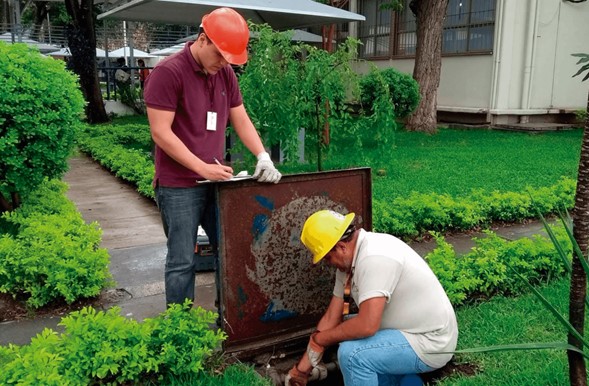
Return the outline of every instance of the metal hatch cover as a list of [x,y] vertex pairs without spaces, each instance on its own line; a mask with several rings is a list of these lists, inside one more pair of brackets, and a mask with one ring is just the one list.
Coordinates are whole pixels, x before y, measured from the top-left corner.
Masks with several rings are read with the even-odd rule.
[[217,185],[220,244],[219,253],[218,285],[222,326],[228,336],[223,347],[224,351],[242,357],[247,357],[259,352],[270,351],[306,337],[311,329],[315,327],[330,301],[334,282],[335,269],[321,264],[312,267],[311,256],[300,241],[300,233],[305,219],[317,210],[330,209],[343,213],[356,212],[358,224],[368,230],[372,228],[371,199],[371,176],[369,167],[336,171],[299,174],[284,176],[278,184],[265,184],[247,180]]

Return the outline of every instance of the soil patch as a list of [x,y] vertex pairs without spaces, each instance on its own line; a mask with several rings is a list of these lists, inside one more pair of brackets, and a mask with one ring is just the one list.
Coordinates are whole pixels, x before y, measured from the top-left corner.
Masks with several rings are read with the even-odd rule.
[[130,296],[126,291],[119,289],[111,289],[102,292],[100,296],[89,298],[79,299],[68,305],[64,300],[56,300],[38,309],[29,309],[26,305],[26,299],[18,297],[16,299],[8,294],[0,293],[0,322],[11,321],[41,317],[62,317],[73,311],[76,311],[88,306],[98,309],[105,309],[110,305],[126,298],[130,298]]
[[469,363],[457,363],[452,360],[447,364],[441,368],[429,373],[420,374],[421,377],[425,385],[434,385],[440,380],[447,377],[451,376],[455,374],[461,374],[465,376],[475,376],[479,369],[477,365]]

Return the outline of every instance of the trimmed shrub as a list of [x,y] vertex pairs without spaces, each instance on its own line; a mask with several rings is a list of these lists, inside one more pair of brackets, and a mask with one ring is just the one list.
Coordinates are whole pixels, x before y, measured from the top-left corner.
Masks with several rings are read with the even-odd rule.
[[6,212],[1,217],[4,232],[0,234],[0,292],[27,297],[27,306],[34,308],[39,308],[54,300],[64,300],[69,304],[80,298],[90,297],[98,295],[102,289],[110,283],[111,277],[108,269],[109,257],[107,250],[99,247],[101,239],[101,231],[96,223],[87,226],[73,203],[65,197],[66,184],[56,180],[42,184],[18,210]]
[[391,99],[396,117],[403,120],[415,110],[420,100],[419,89],[418,83],[408,74],[402,73],[393,68],[388,68],[383,70],[374,70],[360,79],[361,101],[365,108],[371,108],[376,101],[380,94],[381,82],[383,82],[388,86]]
[[[73,149],[75,136],[80,126],[84,107],[84,101],[75,76],[64,68],[63,62],[44,57],[37,51],[22,44],[8,44],[0,42],[0,120],[0,196],[6,199],[0,211],[11,210],[18,206],[20,201],[17,197],[24,197],[42,183],[45,178],[60,178],[67,169],[67,159]],[[8,205],[8,197],[12,197],[12,203]]]
[[152,183],[154,175],[154,164],[150,153],[152,144],[149,127],[145,125],[128,124],[126,125],[107,125],[87,126],[81,130],[77,140],[79,149],[88,154],[102,165],[115,173],[119,177],[136,185],[139,193],[150,198],[154,198]]
[[577,181],[563,177],[553,186],[534,189],[529,188],[527,192],[508,192],[473,190],[470,195],[460,197],[431,193],[427,194],[414,192],[406,197],[398,197],[390,201],[374,199],[373,204],[373,228],[379,232],[389,233],[404,238],[414,238],[425,234],[430,231],[446,232],[451,231],[462,231],[487,225],[494,221],[502,221],[515,222],[537,217],[537,209],[544,215],[558,212],[562,209],[572,209]]
[[[486,237],[474,239],[476,246],[472,248],[470,252],[462,255],[457,255],[452,246],[439,233],[431,232],[437,241],[437,248],[426,255],[425,259],[442,284],[451,302],[456,306],[482,298],[487,298],[497,295],[518,295],[527,291],[528,287],[518,276],[513,274],[512,269],[534,285],[542,283],[554,278],[562,277],[566,271],[564,266],[553,244],[549,238],[538,235],[528,238],[523,238],[513,241],[505,240],[492,232],[486,231]],[[564,227],[552,227],[554,233],[568,255],[572,254],[572,246],[566,235]]]

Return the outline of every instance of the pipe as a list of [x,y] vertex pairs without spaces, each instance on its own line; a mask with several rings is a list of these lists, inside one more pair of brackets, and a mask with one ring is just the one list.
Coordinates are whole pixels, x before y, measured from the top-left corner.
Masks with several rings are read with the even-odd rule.
[[539,8],[538,4],[538,0],[530,0],[530,12],[528,13],[530,17],[528,20],[527,26],[525,56],[524,69],[520,102],[520,107],[522,110],[526,110],[530,108],[530,103],[531,87],[534,64],[534,58],[536,50],[536,40]]
[[[338,368],[337,364],[334,361],[329,363],[320,363],[319,365],[312,369],[311,373],[309,376],[308,381],[310,382],[323,380],[327,378],[328,373],[336,371]],[[276,368],[277,367],[269,366],[266,369],[266,377],[271,379],[275,386],[280,386],[284,384],[286,373],[279,372]]]
[[492,122],[491,111],[497,108],[497,92],[500,75],[500,69],[502,54],[502,39],[506,38],[503,34],[503,29],[505,10],[505,0],[497,0],[498,7],[494,33],[495,41],[494,59],[493,63],[492,78],[491,92],[488,111],[487,114],[487,121]]
[[[349,32],[349,36],[358,39],[358,30],[359,22],[349,22],[348,24]],[[351,12],[358,13],[358,0],[350,0],[349,5],[349,11]]]

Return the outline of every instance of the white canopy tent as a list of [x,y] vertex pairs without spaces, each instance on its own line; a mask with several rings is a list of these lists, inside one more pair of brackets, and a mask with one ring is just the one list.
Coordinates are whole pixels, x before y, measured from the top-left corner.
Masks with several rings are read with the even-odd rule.
[[[292,36],[291,41],[297,42],[316,43],[322,43],[322,36],[305,31],[297,29],[295,29]],[[184,42],[191,41],[196,39],[198,35],[190,35],[177,41]],[[259,36],[254,32],[250,32],[250,39]]]
[[[131,56],[131,51],[130,47],[126,46],[109,52],[108,54],[109,58],[111,58],[115,59],[119,57],[124,57],[126,58]],[[142,58],[152,58],[155,56],[148,53],[138,49],[133,49],[133,51],[132,55],[135,59]]]
[[[72,55],[71,52],[68,47],[64,47],[57,51],[47,53],[48,56],[61,57],[69,57]],[[99,48],[96,48],[96,57],[98,58],[102,58],[106,57],[106,51]]]
[[266,23],[276,30],[282,30],[337,23],[364,21],[364,16],[310,0],[230,0],[222,1],[186,0],[134,0],[98,15],[98,19],[112,19],[130,21],[156,22],[185,25],[197,25],[204,15],[219,7],[228,7],[233,8],[245,18],[255,23]]
[[152,52],[153,55],[158,56],[168,56],[180,51],[184,48],[185,44],[186,43],[182,43],[158,50]]
[[[168,56],[180,51],[184,48],[185,42],[195,40],[197,36],[195,35],[191,35],[179,40],[183,43],[178,44],[162,49],[154,51],[150,54],[160,56]],[[295,42],[322,43],[322,36],[300,30],[294,30],[291,40]],[[249,38],[255,38],[255,34],[251,33]]]

